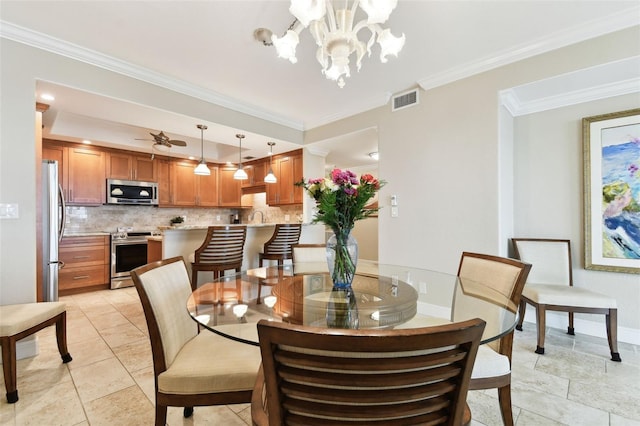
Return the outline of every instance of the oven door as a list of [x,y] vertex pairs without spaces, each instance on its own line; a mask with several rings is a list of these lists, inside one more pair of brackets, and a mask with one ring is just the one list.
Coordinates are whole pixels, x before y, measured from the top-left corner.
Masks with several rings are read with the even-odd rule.
[[116,240],[112,241],[111,259],[111,289],[115,288],[128,287],[133,285],[130,275],[130,271],[147,263],[147,241],[146,240]]

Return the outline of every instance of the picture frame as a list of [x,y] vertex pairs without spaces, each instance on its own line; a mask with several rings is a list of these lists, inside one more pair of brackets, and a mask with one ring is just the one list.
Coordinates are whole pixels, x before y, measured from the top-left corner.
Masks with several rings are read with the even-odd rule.
[[585,269],[625,273],[640,274],[640,108],[583,118],[584,208]]

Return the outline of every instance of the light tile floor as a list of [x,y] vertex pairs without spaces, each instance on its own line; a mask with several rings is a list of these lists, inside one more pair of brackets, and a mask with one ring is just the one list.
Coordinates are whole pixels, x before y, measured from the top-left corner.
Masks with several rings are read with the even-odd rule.
[[[135,288],[96,292],[60,298],[68,304],[68,346],[74,361],[62,365],[55,341],[55,326],[38,333],[40,352],[38,356],[18,361],[18,387],[20,400],[15,404],[7,404],[3,390],[0,405],[0,425],[152,425],[154,419],[152,362],[145,320]],[[623,363],[609,361],[607,340],[583,335],[572,337],[554,329],[548,329],[545,356],[533,353],[536,344],[535,325],[525,322],[525,331],[516,333],[513,356],[512,393],[515,423],[519,426],[538,425],[594,425],[603,426],[640,425],[640,347],[620,342],[619,347]],[[169,408],[168,425],[199,425],[240,426],[251,425],[249,404],[213,407],[196,407],[193,418],[183,419],[181,408]],[[473,415],[472,425],[501,425],[496,390],[470,391],[468,399]]]

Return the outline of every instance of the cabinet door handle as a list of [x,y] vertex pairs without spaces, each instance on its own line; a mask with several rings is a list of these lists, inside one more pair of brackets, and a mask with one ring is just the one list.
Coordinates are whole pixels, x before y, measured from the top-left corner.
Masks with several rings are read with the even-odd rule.
[[89,278],[89,275],[82,275],[80,276],[74,276],[73,279],[76,280],[85,279]]
[[74,259],[83,259],[90,258],[90,256],[89,255],[85,255],[83,256],[74,256]]

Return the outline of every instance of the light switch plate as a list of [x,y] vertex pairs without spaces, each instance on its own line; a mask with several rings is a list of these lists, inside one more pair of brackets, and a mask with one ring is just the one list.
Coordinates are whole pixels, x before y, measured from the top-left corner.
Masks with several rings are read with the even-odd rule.
[[391,206],[391,217],[398,217],[398,207],[393,206],[392,208]]
[[0,219],[19,219],[19,205],[16,203],[0,203]]

